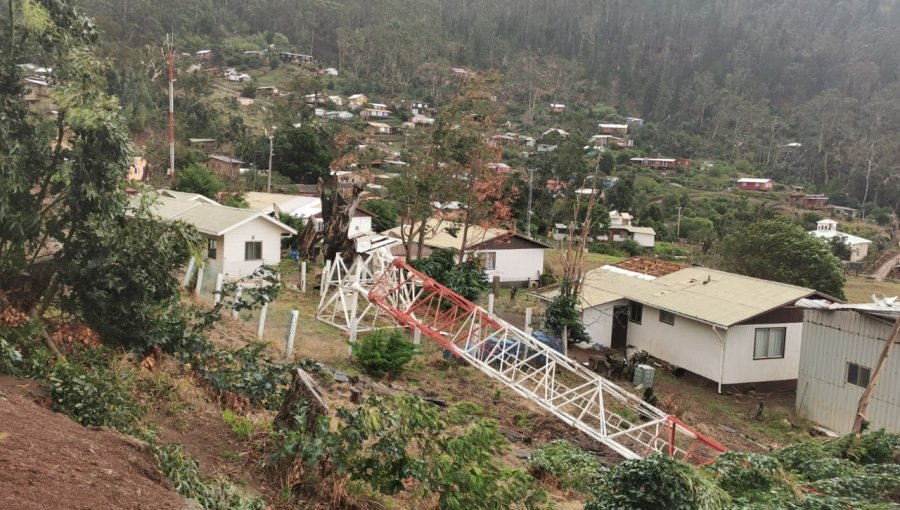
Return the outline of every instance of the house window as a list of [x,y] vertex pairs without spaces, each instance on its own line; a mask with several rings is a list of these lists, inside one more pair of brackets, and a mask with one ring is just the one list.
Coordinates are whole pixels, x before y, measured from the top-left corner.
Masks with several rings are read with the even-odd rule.
[[208,239],[207,246],[207,258],[215,260],[217,257],[217,239]]
[[496,270],[496,252],[480,252],[478,255],[481,260],[484,270]]
[[871,369],[867,367],[849,362],[847,364],[847,382],[864,388],[868,386],[871,374]]
[[635,302],[631,302],[629,310],[629,321],[637,324],[641,324],[642,318],[643,304]]
[[783,326],[774,328],[756,328],[755,333],[754,354],[753,359],[757,360],[762,359],[769,359],[784,358],[786,330]]
[[245,261],[262,260],[262,241],[249,241],[245,243]]
[[671,312],[663,310],[659,310],[659,321],[670,325],[674,325],[675,318],[675,314]]

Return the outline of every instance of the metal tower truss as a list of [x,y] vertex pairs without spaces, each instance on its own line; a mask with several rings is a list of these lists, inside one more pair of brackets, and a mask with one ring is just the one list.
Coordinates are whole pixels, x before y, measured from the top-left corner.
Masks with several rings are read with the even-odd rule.
[[349,295],[339,298],[337,289],[352,288],[356,298],[365,297],[363,289],[368,289],[368,302],[382,311],[381,316],[367,307],[358,317],[362,319],[370,316],[382,320],[390,319],[403,326],[420,330],[422,334],[500,383],[628,459],[642,458],[655,453],[663,453],[694,464],[701,464],[711,461],[726,448],[692,429],[676,418],[651,405],[478,306],[413,268],[400,258],[384,263],[391,256],[383,254],[377,262],[357,262],[345,271],[339,262],[331,267],[329,300],[323,293],[323,302],[346,302]]
[[397,327],[397,323],[381,309],[368,300],[368,291],[373,286],[376,276],[382,274],[394,258],[388,250],[375,250],[370,253],[358,256],[348,268],[340,255],[327,263],[322,276],[320,297],[320,301],[316,314],[317,319],[347,332],[350,336],[351,341],[355,341],[357,333],[370,331],[374,329]]

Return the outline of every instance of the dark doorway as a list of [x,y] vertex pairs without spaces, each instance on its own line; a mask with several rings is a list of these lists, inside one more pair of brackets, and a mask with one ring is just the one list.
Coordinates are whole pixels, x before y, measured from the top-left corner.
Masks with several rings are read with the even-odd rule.
[[629,309],[628,305],[614,306],[611,337],[611,347],[614,349],[625,349],[627,342],[627,334],[629,318]]

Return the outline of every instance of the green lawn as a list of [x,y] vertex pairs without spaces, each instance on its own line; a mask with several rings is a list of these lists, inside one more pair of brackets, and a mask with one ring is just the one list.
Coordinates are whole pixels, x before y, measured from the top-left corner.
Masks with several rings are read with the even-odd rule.
[[894,280],[876,281],[875,279],[859,276],[848,276],[844,289],[848,301],[856,303],[867,303],[872,301],[872,294],[883,295],[889,297],[900,296],[900,282]]

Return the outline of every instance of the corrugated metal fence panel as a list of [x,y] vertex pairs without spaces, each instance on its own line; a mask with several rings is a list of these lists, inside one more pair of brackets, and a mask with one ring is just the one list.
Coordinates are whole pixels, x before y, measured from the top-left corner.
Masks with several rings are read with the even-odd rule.
[[[838,432],[849,432],[863,388],[846,382],[848,361],[873,369],[891,329],[890,325],[852,311],[808,310],[805,315],[799,377],[797,391],[797,410],[801,415]],[[867,412],[868,417],[873,429],[884,428],[893,432],[900,432],[900,353],[892,353]]]

